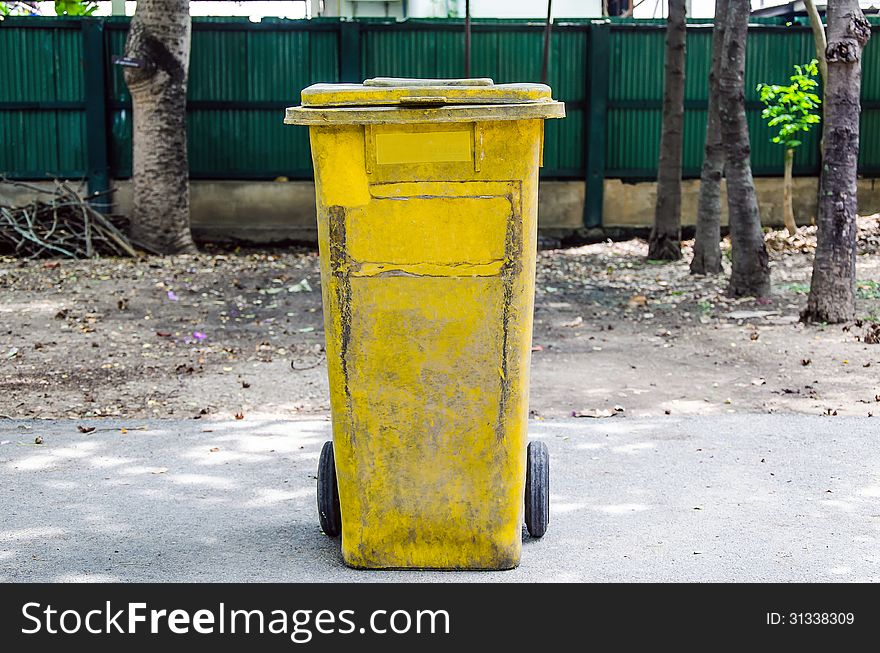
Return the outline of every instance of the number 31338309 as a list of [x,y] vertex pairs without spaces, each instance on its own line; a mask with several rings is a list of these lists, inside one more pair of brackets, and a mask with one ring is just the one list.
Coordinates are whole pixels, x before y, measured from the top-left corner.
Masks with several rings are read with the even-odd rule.
[[855,613],[847,612],[800,612],[784,613],[770,612],[767,615],[767,625],[852,625],[855,620]]

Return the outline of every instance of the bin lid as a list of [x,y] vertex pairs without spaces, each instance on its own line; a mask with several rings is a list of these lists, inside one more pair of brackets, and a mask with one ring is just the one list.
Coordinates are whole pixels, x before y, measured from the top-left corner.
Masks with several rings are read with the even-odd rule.
[[497,84],[489,78],[449,79],[420,79],[380,77],[366,80],[361,84],[314,84],[301,92],[302,106],[287,109],[285,122],[291,124],[366,124],[388,122],[456,122],[460,120],[502,120],[564,117],[564,105],[552,99],[550,86],[533,83]]

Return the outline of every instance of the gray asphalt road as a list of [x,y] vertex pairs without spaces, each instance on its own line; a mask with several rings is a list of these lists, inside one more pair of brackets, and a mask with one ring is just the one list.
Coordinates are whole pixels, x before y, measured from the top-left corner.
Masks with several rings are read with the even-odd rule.
[[875,419],[739,415],[699,418],[573,420],[530,423],[530,436],[547,441],[552,457],[552,522],[543,541],[525,540],[522,565],[514,571],[467,573],[354,571],[342,565],[337,542],[320,534],[316,517],[314,472],[320,445],[329,435],[328,421],[91,421],[97,431],[80,434],[76,422],[0,422],[0,581],[822,581],[880,581],[880,421]]

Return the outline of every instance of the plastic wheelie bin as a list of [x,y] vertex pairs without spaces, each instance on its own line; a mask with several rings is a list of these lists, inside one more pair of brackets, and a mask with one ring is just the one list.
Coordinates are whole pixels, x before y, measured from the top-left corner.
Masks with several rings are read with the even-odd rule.
[[321,453],[318,478],[319,517],[326,535],[341,535],[344,562],[359,568],[506,569],[520,561],[523,519],[533,537],[543,536],[549,517],[549,461],[543,442],[527,443],[528,397],[535,268],[538,173],[542,158],[544,119],[564,117],[564,105],[552,99],[549,86],[537,84],[495,84],[489,79],[437,80],[377,78],[358,84],[318,84],[302,90],[302,106],[287,109],[285,123],[309,126],[315,175],[322,290],[333,434]]

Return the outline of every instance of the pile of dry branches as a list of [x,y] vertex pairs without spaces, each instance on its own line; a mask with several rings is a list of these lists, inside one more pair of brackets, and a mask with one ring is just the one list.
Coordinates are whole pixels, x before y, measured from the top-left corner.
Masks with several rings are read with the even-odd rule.
[[[765,236],[765,244],[770,252],[793,252],[810,254],[815,252],[817,242],[817,226],[800,226],[795,235],[790,235],[786,229],[768,230]],[[864,254],[874,254],[880,252],[880,213],[871,215],[861,215],[857,217],[858,231],[858,252]]]
[[0,251],[6,251],[23,258],[47,258],[51,257],[88,258],[99,256],[138,256],[130,241],[108,217],[94,209],[79,193],[65,182],[55,181],[55,189],[48,189],[19,182],[2,179],[2,183],[23,188],[35,193],[37,198],[27,204],[15,206],[0,204]]
[[873,254],[880,253],[880,213],[868,216],[860,217],[858,223],[858,251],[861,253]]
[[815,252],[817,239],[817,227],[813,226],[800,226],[794,235],[790,235],[786,229],[770,230],[765,234],[765,243],[768,250],[774,252],[809,253]]

